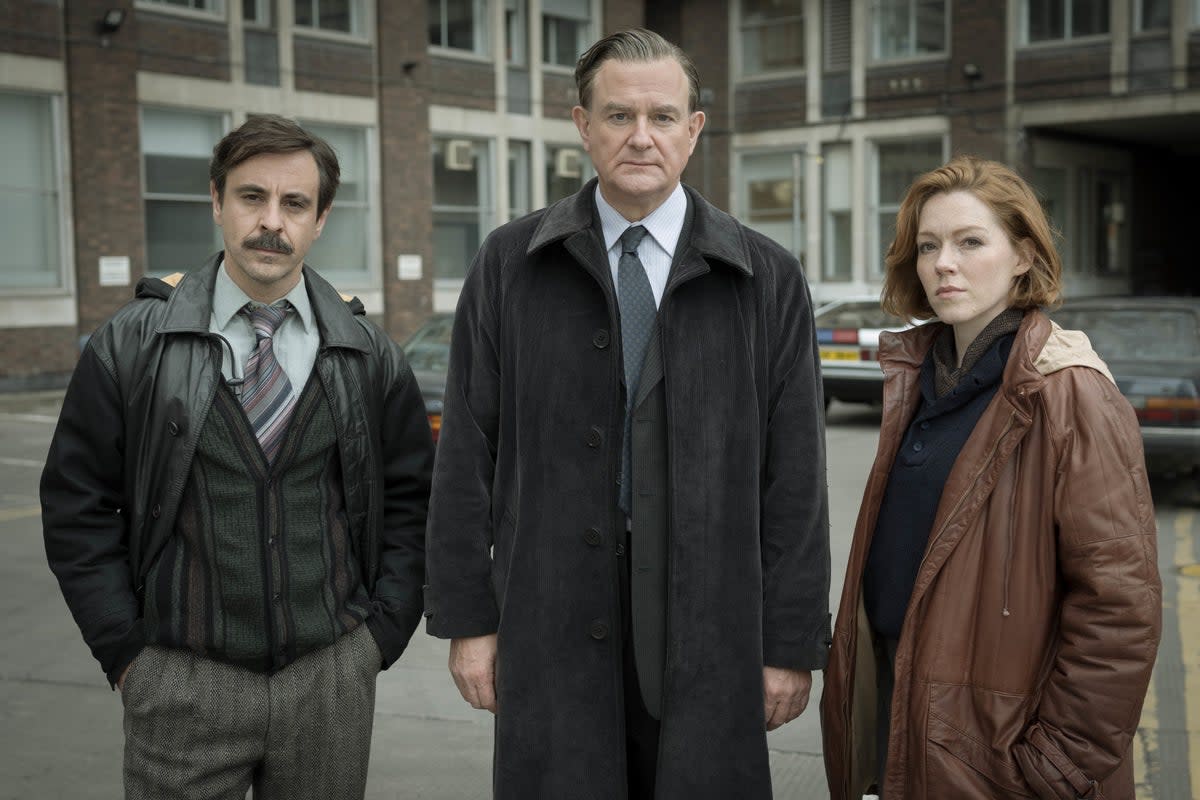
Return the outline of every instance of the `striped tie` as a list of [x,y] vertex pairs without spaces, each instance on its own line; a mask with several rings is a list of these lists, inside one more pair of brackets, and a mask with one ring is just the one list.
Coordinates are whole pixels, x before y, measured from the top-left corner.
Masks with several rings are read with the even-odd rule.
[[268,462],[273,463],[278,452],[296,400],[290,381],[274,355],[272,336],[292,307],[285,301],[281,307],[265,306],[252,307],[249,303],[239,312],[249,317],[256,336],[256,346],[247,360],[241,398],[242,404]]

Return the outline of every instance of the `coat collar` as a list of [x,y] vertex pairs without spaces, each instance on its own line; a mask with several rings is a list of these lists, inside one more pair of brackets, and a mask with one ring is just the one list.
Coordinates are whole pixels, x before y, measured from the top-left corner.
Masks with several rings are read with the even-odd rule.
[[[1047,371],[1044,367],[1042,354],[1055,326],[1041,311],[1033,310],[1026,313],[1016,334],[1011,353],[1002,378],[1001,390],[1013,405],[1029,413],[1032,398],[1043,385]],[[880,334],[880,363],[885,375],[898,371],[919,371],[928,351],[945,324],[937,320],[902,332],[885,332]]]
[[[754,275],[743,229],[736,220],[713,206],[691,187],[683,185],[690,205],[694,212],[690,236],[679,244],[711,264],[715,262],[724,264],[750,277]],[[548,207],[538,225],[528,245],[527,254],[532,255],[548,245],[563,240],[575,240],[580,235],[593,236],[597,226],[595,204],[593,193],[598,180],[593,178],[578,192]],[[574,252],[574,248],[568,242],[568,249]]]
[[[159,279],[150,278],[140,281],[137,288],[137,297],[156,297],[166,300],[167,306],[157,330],[160,334],[179,333],[204,334],[209,333],[213,291],[223,254],[219,252],[208,259],[203,266],[185,274],[172,289],[170,284]],[[369,338],[354,317],[366,313],[359,298],[340,295],[334,288],[307,265],[303,268],[304,279],[319,329],[322,347],[341,347],[366,352],[371,350]]]

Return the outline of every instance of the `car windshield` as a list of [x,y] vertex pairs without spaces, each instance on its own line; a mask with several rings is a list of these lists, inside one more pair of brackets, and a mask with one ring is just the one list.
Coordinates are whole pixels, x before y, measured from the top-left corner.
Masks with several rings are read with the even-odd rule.
[[448,366],[449,348],[454,319],[449,318],[434,318],[416,332],[410,340],[403,346],[413,371],[445,371]]
[[1086,333],[1097,353],[1106,360],[1175,360],[1200,358],[1200,333],[1197,329],[1197,316],[1187,311],[1134,309],[1076,309],[1064,308],[1053,314],[1055,321],[1064,328],[1081,330]]
[[819,328],[872,329],[903,328],[907,325],[901,318],[887,313],[877,303],[862,303],[849,305],[840,305],[827,310],[815,316],[815,325]]

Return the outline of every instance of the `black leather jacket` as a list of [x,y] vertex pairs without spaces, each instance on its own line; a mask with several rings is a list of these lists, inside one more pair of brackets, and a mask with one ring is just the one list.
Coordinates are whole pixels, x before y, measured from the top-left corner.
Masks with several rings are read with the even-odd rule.
[[[92,334],[68,387],[41,481],[43,527],[48,560],[83,636],[113,684],[142,647],[141,596],[149,569],[171,535],[199,435],[220,383],[223,339],[209,332],[212,293],[221,253],[171,286],[161,279],[139,281],[135,298]],[[367,318],[359,300],[344,298],[307,266],[304,275],[322,340],[314,368],[332,407],[338,432],[347,516],[373,609],[367,620],[387,667],[400,656],[420,618],[424,577],[424,533],[434,450],[421,395],[402,350]]]

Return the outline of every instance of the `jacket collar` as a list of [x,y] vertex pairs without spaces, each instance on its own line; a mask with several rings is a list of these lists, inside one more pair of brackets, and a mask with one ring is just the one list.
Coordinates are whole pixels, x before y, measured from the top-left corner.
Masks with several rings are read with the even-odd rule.
[[[709,263],[722,263],[750,277],[754,275],[743,229],[736,220],[713,206],[691,187],[684,185],[689,203],[694,212],[690,234],[685,242],[681,239],[680,246],[685,247]],[[597,220],[593,193],[598,180],[593,178],[578,192],[548,207],[530,241],[527,252],[530,256],[552,243],[573,238],[580,234],[595,235]]]
[[[156,332],[163,334],[178,333],[205,334],[209,332],[214,285],[224,252],[218,252],[208,259],[204,265],[185,274],[172,289],[169,283],[153,278],[142,279],[137,286],[137,297],[156,297],[166,300],[167,306]],[[303,268],[303,275],[320,334],[322,347],[343,347],[369,353],[371,348],[369,337],[354,317],[365,314],[365,309],[357,297],[344,297],[306,264]]]
[[[1017,332],[1002,380],[1002,390],[1011,404],[1029,413],[1031,398],[1039,392],[1047,375],[1070,366],[1086,366],[1097,370],[1112,380],[1106,366],[1093,350],[1084,335],[1076,331],[1065,331],[1037,309],[1026,312]],[[925,356],[939,332],[946,326],[935,321],[898,333],[888,332],[880,334],[880,362],[885,375],[896,370],[919,370]]]

